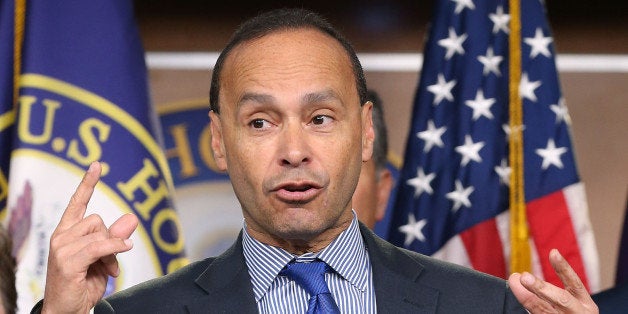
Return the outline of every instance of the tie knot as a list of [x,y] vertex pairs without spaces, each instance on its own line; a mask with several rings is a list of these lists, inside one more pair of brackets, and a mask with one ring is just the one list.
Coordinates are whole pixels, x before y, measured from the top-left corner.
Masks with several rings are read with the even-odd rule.
[[296,262],[291,262],[279,273],[293,280],[308,292],[312,297],[323,293],[329,293],[329,290],[325,281],[325,274],[330,268],[324,261],[315,261],[310,263]]
[[339,309],[330,292],[325,281],[325,273],[331,269],[325,262],[319,260],[309,263],[301,263],[293,262],[289,264],[279,273],[292,279],[311,295],[308,302],[308,307],[307,314],[340,314]]

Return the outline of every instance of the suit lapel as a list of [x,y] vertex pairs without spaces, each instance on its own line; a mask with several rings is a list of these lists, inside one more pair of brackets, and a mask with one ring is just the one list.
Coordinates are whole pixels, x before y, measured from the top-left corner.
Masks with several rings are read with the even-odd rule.
[[378,313],[435,313],[437,307],[438,291],[420,282],[420,275],[425,267],[404,253],[398,248],[374,235],[368,228],[361,224],[361,231],[366,243],[372,268]]
[[257,308],[254,298],[252,286],[249,274],[244,259],[242,245],[242,231],[234,245],[221,255],[215,259],[199,277],[195,281],[199,288],[205,291],[207,295],[203,297],[193,300],[186,306],[190,313],[196,313],[209,312],[214,313],[237,312],[252,313],[257,312]]
[[[361,233],[366,243],[372,267],[378,313],[385,313],[399,312],[404,313],[436,313],[439,292],[421,282],[420,275],[424,268],[421,264],[404,253],[398,248],[374,235],[368,228],[360,224]],[[232,247],[215,259],[195,281],[198,287],[206,292],[205,296],[190,301],[187,306],[188,312],[193,313],[209,312],[216,313],[238,312],[249,313],[257,313],[257,308],[250,278],[244,259],[242,245],[241,233]]]

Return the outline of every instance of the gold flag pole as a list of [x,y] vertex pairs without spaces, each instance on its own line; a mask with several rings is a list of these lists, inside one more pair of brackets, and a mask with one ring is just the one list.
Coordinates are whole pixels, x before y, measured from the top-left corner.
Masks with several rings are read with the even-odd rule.
[[522,100],[519,93],[519,89],[521,74],[521,23],[520,0],[509,0],[510,20],[509,53],[509,111],[510,115],[509,162],[511,168],[509,197],[510,203],[510,233],[511,245],[510,272],[531,271],[531,261],[528,225],[527,225],[523,169],[524,165],[523,138],[523,127]]

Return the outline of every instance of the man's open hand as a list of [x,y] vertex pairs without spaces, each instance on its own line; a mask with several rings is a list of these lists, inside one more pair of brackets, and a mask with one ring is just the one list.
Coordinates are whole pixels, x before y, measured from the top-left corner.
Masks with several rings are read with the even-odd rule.
[[597,306],[591,298],[587,290],[578,276],[565,259],[560,254],[557,249],[553,249],[549,256],[550,262],[556,273],[566,288],[562,289],[540,279],[527,272],[522,274],[516,273],[512,274],[508,280],[511,289],[521,304],[531,313],[598,313],[599,311]]
[[101,217],[95,214],[84,217],[89,200],[100,177],[101,167],[98,162],[93,162],[88,169],[66,208],[58,225],[51,237],[43,308],[41,313],[87,313],[103,296],[109,275],[114,277],[119,275],[118,263],[115,254],[132,249],[132,243],[129,238],[138,225],[138,218],[131,214],[123,215],[107,229]]

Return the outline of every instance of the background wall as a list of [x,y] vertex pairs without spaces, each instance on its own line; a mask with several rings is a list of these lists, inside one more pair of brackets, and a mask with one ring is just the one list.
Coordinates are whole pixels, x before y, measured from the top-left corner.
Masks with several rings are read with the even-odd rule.
[[[375,1],[367,2],[347,1],[342,4],[335,4],[331,1],[320,1],[306,5],[293,1],[265,1],[261,3],[238,0],[217,4],[209,4],[204,1],[186,1],[182,3],[149,0],[136,2],[138,19],[146,51],[220,51],[239,22],[263,9],[287,6],[308,6],[329,17],[347,36],[354,44],[358,53],[371,52],[422,52],[424,36],[431,9],[431,2],[419,1]],[[595,73],[561,72],[563,90],[573,123],[572,128],[577,159],[582,179],[585,183],[591,216],[599,252],[603,289],[612,286],[615,274],[618,244],[628,191],[628,147],[625,142],[628,137],[628,73]],[[628,24],[625,20],[628,4],[624,1],[554,1],[548,1],[548,9],[558,53],[615,54],[628,54]],[[384,104],[392,152],[403,157],[411,109],[418,76],[416,72],[370,72],[366,74],[369,87],[380,91]],[[150,80],[154,104],[161,108],[185,101],[206,101],[210,76],[209,63],[206,70],[150,70]]]

